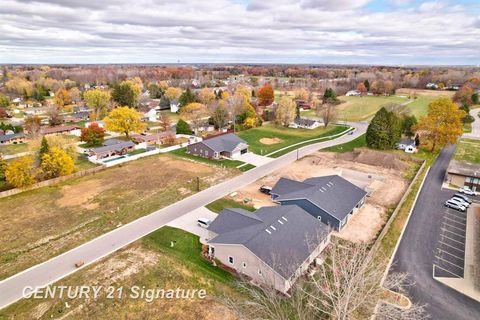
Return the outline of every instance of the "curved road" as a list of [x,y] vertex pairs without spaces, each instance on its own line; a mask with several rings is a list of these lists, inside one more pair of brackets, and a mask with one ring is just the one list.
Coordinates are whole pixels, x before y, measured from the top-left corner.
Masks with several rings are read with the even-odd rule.
[[347,123],[356,129],[351,136],[347,134],[335,139],[306,146],[295,151],[291,152],[272,161],[265,165],[255,168],[227,181],[211,187],[173,204],[127,224],[117,229],[111,231],[80,246],[40,264],[30,268],[0,282],[0,309],[22,298],[23,289],[27,286],[36,287],[43,287],[57,281],[78,270],[73,265],[78,261],[85,261],[84,267],[137,240],[189,212],[205,205],[259,179],[259,178],[295,161],[300,157],[313,153],[321,149],[348,142],[358,137],[366,132],[367,123]]
[[408,288],[409,294],[413,301],[422,304],[427,304],[427,310],[433,319],[447,319],[468,320],[480,318],[480,303],[479,303],[433,279],[432,274],[435,248],[441,231],[444,208],[443,203],[452,195],[452,191],[446,191],[441,189],[446,169],[455,150],[455,146],[451,145],[444,148],[429,172],[412,213],[394,258],[394,263],[390,271],[408,272],[413,278],[415,285]]

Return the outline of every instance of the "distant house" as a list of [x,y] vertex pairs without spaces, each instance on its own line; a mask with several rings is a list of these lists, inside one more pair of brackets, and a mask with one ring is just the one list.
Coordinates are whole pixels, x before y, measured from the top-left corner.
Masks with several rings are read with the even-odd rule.
[[150,109],[144,113],[143,118],[148,121],[153,121],[151,122],[157,121],[157,110],[155,108],[151,108],[153,109]]
[[302,110],[310,110],[311,108],[311,104],[308,102],[304,100],[297,100],[295,101],[297,106],[297,107],[301,109]]
[[436,90],[438,89],[438,85],[434,83],[427,83],[426,86],[427,89]]
[[349,216],[353,215],[365,203],[366,192],[338,175],[331,175],[320,177],[310,178],[301,182],[285,178],[281,178],[273,188],[271,192],[273,201],[285,205],[296,205],[302,208],[316,218],[335,229],[340,230],[345,226],[348,221]]
[[242,209],[224,209],[208,227],[209,235],[209,256],[218,260],[225,265],[252,279],[254,283],[261,285],[270,285],[280,292],[286,293],[297,279],[306,272],[308,268],[315,260],[330,242],[330,231],[328,227],[320,222],[298,206],[277,206],[275,207],[263,207],[253,213]]
[[15,144],[25,143],[26,138],[25,134],[21,133],[15,133],[13,134],[1,134],[0,137],[0,145]]
[[159,144],[163,144],[169,139],[173,136],[174,137],[175,137],[175,133],[168,131],[164,132],[163,132],[152,134],[140,134],[132,135],[131,137],[132,141],[133,141],[138,144],[143,143],[145,143],[149,145]]
[[417,151],[416,144],[415,140],[411,139],[402,139],[397,145],[397,149],[405,151],[407,153],[413,153]]
[[85,111],[80,111],[71,113],[65,116],[64,119],[65,121],[70,122],[78,122],[88,120],[90,116],[90,111],[88,110],[83,110]]
[[476,191],[480,191],[480,164],[471,163],[463,161],[451,160],[449,165],[447,169],[447,179],[448,183],[454,185],[458,187],[467,187],[471,190]]
[[299,128],[310,129],[314,129],[320,126],[321,124],[319,121],[311,119],[305,118],[296,118],[293,123],[292,123],[288,126],[291,128]]
[[229,134],[218,135],[193,144],[187,145],[187,152],[191,154],[208,158],[216,159],[225,158],[236,158],[242,154],[248,153],[248,146],[247,142],[242,139],[235,134],[231,133],[227,133]]
[[114,139],[110,139],[105,141],[104,145],[101,147],[89,149],[88,152],[89,157],[93,157],[97,160],[107,158],[114,156],[124,155],[134,150],[136,144],[131,141],[123,141]]
[[357,90],[351,90],[349,91],[344,95],[349,96],[361,96],[361,93]]
[[79,136],[81,135],[81,127],[76,125],[61,125],[63,126],[47,127],[43,127],[40,132],[44,135],[59,134],[69,134]]

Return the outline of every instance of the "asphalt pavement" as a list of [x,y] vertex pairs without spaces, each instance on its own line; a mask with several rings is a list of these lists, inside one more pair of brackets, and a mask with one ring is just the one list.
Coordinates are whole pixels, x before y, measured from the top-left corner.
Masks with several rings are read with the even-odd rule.
[[[439,244],[444,243],[451,245],[455,242],[451,240],[445,241],[445,236],[461,241],[459,237],[450,236],[445,230],[456,230],[458,235],[462,235],[461,230],[461,218],[455,219],[449,214],[462,217],[451,210],[445,210],[444,203],[454,192],[441,189],[447,167],[456,147],[452,145],[444,148],[429,172],[412,213],[394,258],[394,263],[389,272],[396,271],[406,272],[410,274],[415,285],[408,288],[409,295],[414,302],[427,305],[427,310],[433,319],[457,320],[466,319],[464,320],[480,319],[480,303],[448,287],[433,279],[433,265],[439,263]],[[464,253],[459,251],[443,250],[458,256],[457,260],[446,258],[447,253],[443,253],[440,257],[444,259],[459,265],[458,258],[462,259]],[[451,271],[458,276],[464,276],[462,271],[453,267],[446,269]],[[461,250],[464,246],[459,245]]]
[[0,282],[0,309],[22,298],[24,288],[28,286],[35,287],[43,287],[57,281],[78,270],[74,266],[77,261],[81,261],[85,263],[82,268],[164,226],[168,223],[192,211],[247,185],[268,174],[295,161],[299,158],[325,148],[348,142],[365,133],[368,123],[347,123],[357,129],[351,135],[347,134],[335,139],[306,146],[277,158],[265,165],[257,167],[229,180],[211,187],[173,204],[109,232],[82,245],[40,264],[30,268]]

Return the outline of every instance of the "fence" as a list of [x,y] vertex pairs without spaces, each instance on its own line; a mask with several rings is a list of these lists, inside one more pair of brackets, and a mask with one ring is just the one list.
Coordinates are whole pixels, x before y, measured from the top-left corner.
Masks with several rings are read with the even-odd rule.
[[62,182],[72,178],[81,177],[94,174],[105,169],[105,166],[96,167],[81,171],[68,175],[43,181],[36,183],[31,186],[27,188],[16,188],[0,192],[0,199],[5,197],[10,196],[21,193],[25,191],[37,189],[42,187],[51,186]]

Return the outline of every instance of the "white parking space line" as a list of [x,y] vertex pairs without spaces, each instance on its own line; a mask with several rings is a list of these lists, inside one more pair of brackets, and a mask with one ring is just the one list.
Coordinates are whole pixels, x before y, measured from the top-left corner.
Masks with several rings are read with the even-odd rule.
[[442,228],[442,231],[448,232],[455,235],[463,238],[463,239],[467,238],[465,236],[458,234],[452,231],[445,229],[447,228]]
[[450,253],[450,252],[443,250],[439,248],[438,249],[438,250],[449,255],[461,260],[464,261],[464,258],[459,257]]
[[444,221],[445,222],[442,222],[444,225],[457,229],[463,232],[466,230],[461,228],[460,228],[453,225],[449,224]]
[[440,235],[443,237],[450,240],[451,241],[453,241],[461,244],[464,245],[464,242],[459,241],[448,237],[445,235]]
[[467,224],[460,222],[459,222],[447,217],[443,217],[446,219],[452,221],[456,223],[461,224],[464,226]]
[[460,220],[466,221],[466,217],[460,217],[456,215],[454,215],[448,212],[445,213],[448,215],[454,217],[457,219],[462,219]]
[[444,212],[448,213],[453,214],[464,216],[468,215],[465,213],[467,212],[463,212],[455,210],[448,210]]
[[464,250],[454,247],[442,241],[440,241],[438,242],[453,249],[458,251],[462,253],[464,253]]
[[453,266],[458,268],[464,270],[463,266],[461,267],[449,261],[444,259],[437,256],[434,256],[438,259],[442,261],[447,262],[447,263],[452,265]]
[[458,278],[462,278],[462,277],[454,273],[452,273],[452,272],[441,267],[434,264],[432,265],[435,267],[441,269],[441,270],[446,272],[452,275],[453,275]]

